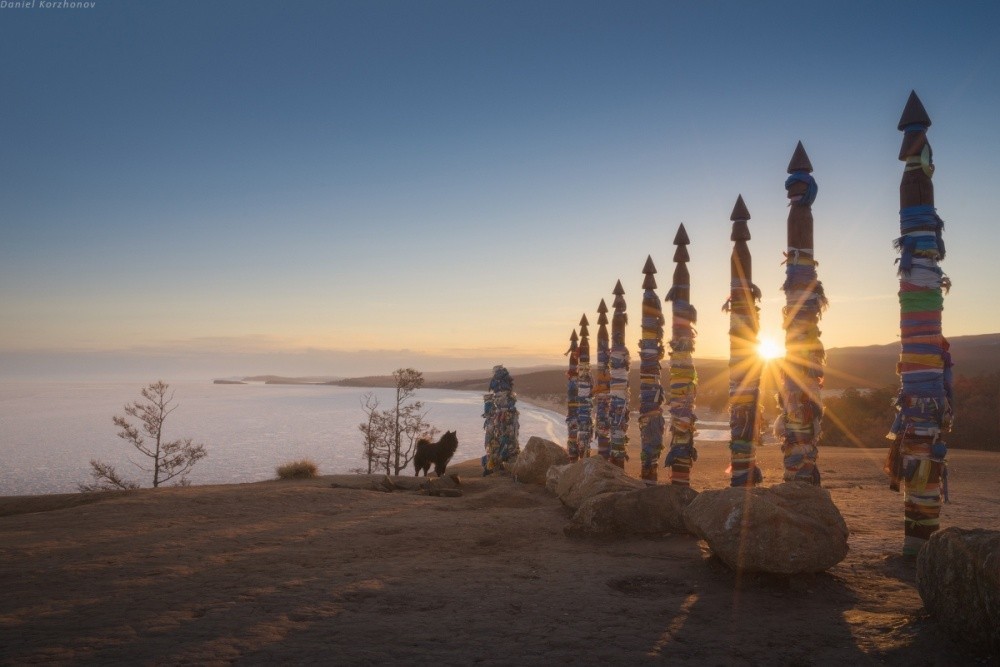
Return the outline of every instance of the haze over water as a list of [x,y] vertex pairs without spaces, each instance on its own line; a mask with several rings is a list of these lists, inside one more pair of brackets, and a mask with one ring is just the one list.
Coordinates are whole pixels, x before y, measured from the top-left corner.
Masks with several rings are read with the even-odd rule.
[[[362,466],[361,437],[356,426],[364,419],[359,400],[368,389],[317,385],[217,385],[206,382],[171,385],[178,409],[166,419],[165,438],[191,437],[207,446],[209,456],[195,465],[189,477],[192,484],[242,483],[274,479],[276,466],[305,457],[315,462],[321,474],[348,473]],[[89,460],[97,459],[114,465],[123,476],[150,487],[151,475],[139,471],[129,460],[145,464],[143,457],[117,435],[111,416],[123,413],[123,405],[138,398],[142,382],[38,382],[0,382],[0,495],[26,495],[76,492],[78,483],[89,482]],[[423,388],[416,397],[425,403],[428,422],[442,430],[457,430],[460,444],[453,462],[479,458],[485,452],[481,393]],[[565,446],[566,432],[565,415],[531,405],[522,399],[518,401],[521,446],[534,434]],[[701,421],[699,442],[721,442],[729,436],[723,422]],[[381,388],[372,390],[386,408],[394,390]]]
[[[192,484],[239,483],[273,479],[278,465],[307,457],[318,465],[320,474],[346,473],[363,465],[358,425],[364,417],[359,402],[366,389],[311,385],[215,385],[207,383],[171,385],[178,408],[165,422],[165,438],[191,437],[207,446],[209,456],[195,465],[189,477]],[[89,459],[98,459],[116,466],[121,474],[149,487],[151,476],[138,470],[128,460],[145,463],[143,457],[117,435],[111,416],[123,413],[123,405],[138,398],[141,383],[59,382],[11,383],[0,383],[0,495],[25,495],[77,491],[77,483],[89,481]],[[442,430],[457,430],[460,443],[454,462],[480,457],[484,450],[482,396],[478,393],[427,389],[417,392],[428,413],[427,420]],[[564,443],[566,434],[564,416],[519,402],[522,443],[532,434]],[[386,408],[393,389],[373,389]]]

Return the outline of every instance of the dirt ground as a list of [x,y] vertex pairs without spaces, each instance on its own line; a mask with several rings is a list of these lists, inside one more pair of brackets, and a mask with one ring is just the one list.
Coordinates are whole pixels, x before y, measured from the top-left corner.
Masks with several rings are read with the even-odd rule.
[[[908,665],[996,664],[1000,656],[977,655],[944,636],[924,610],[915,588],[915,567],[897,556],[902,542],[902,497],[888,490],[880,469],[883,451],[824,448],[820,459],[825,483],[851,529],[849,557],[825,574],[793,578],[735,574],[709,555],[706,545],[689,536],[591,541],[564,537],[568,514],[546,490],[499,477],[482,478],[476,461],[450,467],[462,478],[464,497],[454,498],[360,490],[369,481],[357,476],[322,477],[316,480],[160,489],[125,493],[0,499],[0,664],[231,664],[640,664],[648,662],[707,665]],[[1000,454],[954,451],[951,455],[952,502],[944,507],[943,526],[1000,528]],[[724,487],[727,449],[724,443],[703,444],[691,481],[696,489]],[[780,481],[780,450],[772,445],[759,450],[767,484]],[[635,475],[639,456],[634,454],[629,469]]]

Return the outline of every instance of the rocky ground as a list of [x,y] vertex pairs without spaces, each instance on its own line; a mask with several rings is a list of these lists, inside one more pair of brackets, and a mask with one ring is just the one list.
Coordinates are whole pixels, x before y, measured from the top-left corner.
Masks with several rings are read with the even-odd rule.
[[[355,476],[325,477],[316,480],[164,489],[85,497],[0,498],[0,663],[203,664],[245,663],[404,664],[622,664],[667,661],[675,664],[912,665],[991,664],[999,660],[948,638],[923,607],[915,585],[915,566],[897,556],[902,539],[902,498],[887,488],[880,470],[883,452],[828,448],[822,450],[824,482],[851,529],[848,557],[824,574],[797,577],[737,575],[711,555],[704,543],[685,535],[589,541],[564,535],[568,512],[546,490],[499,477],[481,478],[476,462],[452,466],[462,479],[462,497],[433,497],[412,491],[374,492],[369,480]],[[958,451],[951,454],[952,502],[943,509],[943,525],[1000,529],[1000,455]],[[726,447],[720,444],[705,444],[691,479],[695,489],[725,487]],[[780,480],[780,450],[765,446],[760,456],[768,483]]]
[[[827,448],[822,455],[825,483],[851,529],[849,556],[824,574],[796,577],[738,575],[710,555],[704,543],[685,535],[605,540],[567,538],[568,512],[545,489],[500,477],[482,478],[474,461],[451,467],[462,479],[462,497],[433,497],[413,491],[375,492],[369,479],[347,475],[304,481],[162,489],[112,495],[0,498],[0,663],[284,663],[379,664],[394,661],[443,664],[640,663],[667,660],[676,664],[976,664],[998,660],[949,638],[924,610],[915,586],[915,566],[897,556],[902,538],[902,499],[884,486],[879,452]],[[1000,529],[996,492],[1000,455],[961,451],[952,453],[952,502],[944,508],[944,525]],[[704,445],[692,479],[695,489],[725,486],[725,445]],[[766,446],[760,454],[768,479],[777,482],[780,451]]]

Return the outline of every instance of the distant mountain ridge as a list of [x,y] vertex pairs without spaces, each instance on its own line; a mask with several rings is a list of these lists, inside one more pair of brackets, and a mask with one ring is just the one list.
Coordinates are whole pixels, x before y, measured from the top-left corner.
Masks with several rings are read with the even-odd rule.
[[[449,388],[443,385],[462,384],[472,382],[483,381],[488,385],[488,381],[492,374],[492,369],[469,369],[465,370],[422,372],[426,387]],[[329,383],[344,386],[370,386],[375,387],[394,386],[391,375],[377,375],[342,379]],[[507,370],[512,374],[521,375],[560,370],[561,366],[549,365],[520,367],[508,367]]]
[[[825,384],[826,388],[841,389],[854,387],[861,388],[878,388],[898,383],[896,367],[900,350],[899,342],[889,344],[855,347],[833,348],[827,350],[827,368]],[[975,377],[1000,371],[1000,333],[948,337],[955,376]]]
[[[896,365],[899,354],[899,342],[889,344],[833,348],[828,349],[824,388],[832,390],[855,388],[879,388],[897,384]],[[1000,333],[949,337],[955,376],[974,377],[1000,371]],[[560,366],[534,366],[508,369],[514,378],[516,391],[525,397],[550,398],[559,401],[565,401],[566,387],[565,367]],[[493,369],[470,369],[456,371],[424,372],[425,387],[433,388],[474,391],[487,391]],[[287,384],[326,384],[355,387],[394,387],[391,374],[340,379],[327,377],[291,378],[276,376],[247,377],[242,380]],[[704,397],[719,396],[728,392],[728,361],[723,359],[695,359],[699,377],[699,395]],[[638,365],[634,360],[630,380],[632,387],[638,387]],[[667,360],[663,364],[663,382],[667,383]]]

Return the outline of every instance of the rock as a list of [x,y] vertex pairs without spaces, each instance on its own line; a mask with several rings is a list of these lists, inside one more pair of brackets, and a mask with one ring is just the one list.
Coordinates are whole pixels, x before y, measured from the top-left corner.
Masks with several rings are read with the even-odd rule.
[[525,483],[542,485],[546,483],[546,475],[549,468],[554,465],[566,464],[569,458],[565,449],[555,443],[536,436],[532,436],[514,462],[512,470],[515,481]]
[[377,479],[373,477],[370,478],[369,487],[370,490],[388,493],[392,492],[397,488],[391,477],[385,475],[381,478]]
[[684,514],[685,522],[692,533],[705,540],[714,553],[731,568],[742,571],[784,574],[814,573],[824,571],[840,562],[848,552],[848,531],[845,521],[826,490],[803,482],[787,482],[771,488],[733,488],[703,491],[688,506]]
[[980,529],[967,530],[951,527],[934,533],[918,554],[916,568],[917,588],[927,610],[946,631],[959,643],[968,643],[981,650],[1000,651],[1000,531]]
[[556,494],[559,481],[564,473],[570,466],[570,464],[565,464],[563,465],[552,465],[547,471],[545,485],[547,490],[552,493]]
[[428,478],[423,485],[429,495],[433,496],[458,497],[463,495],[459,478],[457,475],[447,475],[437,478]]
[[414,476],[396,476],[391,478],[395,490],[416,491],[422,488],[422,479]]
[[625,535],[657,535],[665,533],[689,533],[684,521],[684,510],[699,493],[687,486],[667,485],[655,485],[635,490],[606,493],[590,497],[583,501],[564,531],[568,535],[576,537],[590,536],[597,537],[607,537]]
[[599,494],[646,488],[642,481],[627,476],[623,470],[605,461],[601,456],[587,458],[566,466],[564,470],[558,471],[558,479],[555,484],[555,492],[564,505],[575,511],[586,499]]

